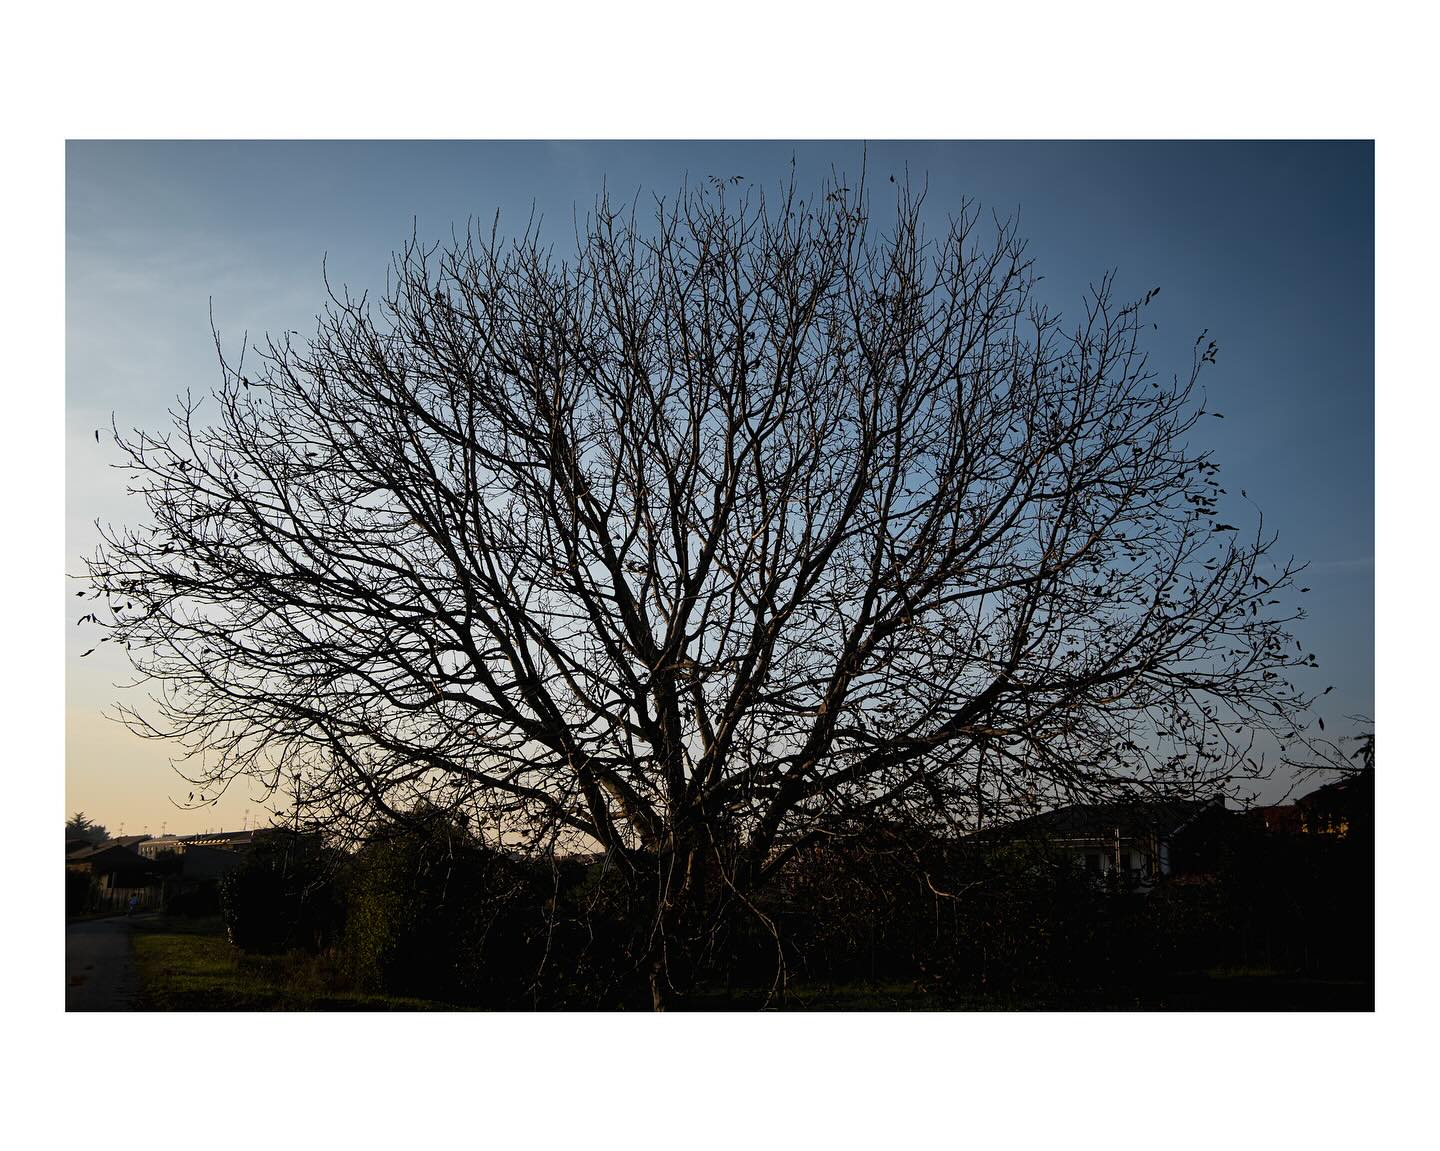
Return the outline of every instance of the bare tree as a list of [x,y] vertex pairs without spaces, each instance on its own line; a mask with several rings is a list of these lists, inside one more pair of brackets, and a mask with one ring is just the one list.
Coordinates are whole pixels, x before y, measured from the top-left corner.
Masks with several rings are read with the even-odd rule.
[[1205,413],[1196,380],[1216,351],[1201,335],[1185,373],[1162,380],[1146,366],[1144,300],[1118,303],[1105,277],[1068,328],[1035,299],[1036,277],[1012,222],[986,223],[970,203],[927,237],[921,195],[901,183],[887,229],[871,223],[868,194],[834,182],[809,201],[792,185],[773,200],[725,180],[662,202],[642,218],[602,197],[567,260],[542,244],[535,224],[514,241],[475,227],[445,246],[406,245],[379,300],[334,290],[311,338],[288,333],[227,361],[210,409],[187,397],[168,432],[115,435],[151,519],[137,529],[106,529],[88,575],[113,612],[105,624],[155,690],[153,706],[122,710],[134,730],[186,742],[199,796],[252,776],[342,829],[426,803],[469,813],[486,834],[515,850],[598,844],[650,885],[656,926],[644,961],[659,999],[681,943],[677,923],[748,907],[791,850],[829,829],[884,818],[966,829],[1013,801],[1205,790],[1261,769],[1256,734],[1287,735],[1303,703],[1285,671],[1309,662],[1286,632],[1293,565],[1268,562],[1272,539],[1221,522],[1218,465],[1190,441]]
[[[1296,772],[1296,785],[1318,773],[1336,772],[1346,775],[1373,772],[1375,765],[1375,741],[1374,720],[1369,716],[1353,714],[1345,717],[1353,726],[1353,734],[1335,737],[1324,735],[1324,718],[1317,717],[1318,731],[1296,736],[1286,749],[1288,754],[1280,761],[1282,765]],[[1332,688],[1327,687],[1322,695],[1328,694]]]

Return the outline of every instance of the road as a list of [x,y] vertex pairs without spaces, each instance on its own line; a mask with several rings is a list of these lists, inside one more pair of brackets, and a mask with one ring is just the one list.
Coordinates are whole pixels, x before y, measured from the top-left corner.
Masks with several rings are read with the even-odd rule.
[[133,1009],[137,983],[131,951],[131,922],[124,916],[70,923],[66,924],[66,1011],[124,1011]]

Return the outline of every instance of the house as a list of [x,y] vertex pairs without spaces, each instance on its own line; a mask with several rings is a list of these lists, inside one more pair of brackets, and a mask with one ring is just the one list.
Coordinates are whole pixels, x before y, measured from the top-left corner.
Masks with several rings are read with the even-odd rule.
[[1171,875],[1203,873],[1213,870],[1229,818],[1221,796],[1209,800],[1137,801],[1070,805],[1008,823],[981,833],[980,838],[993,842],[1039,844],[1053,859],[1069,863],[1100,877],[1118,880],[1132,887],[1147,889]]
[[244,864],[245,855],[239,851],[199,844],[191,844],[179,857],[179,875],[181,879],[202,882],[219,879]]
[[127,836],[119,836],[101,840],[83,836],[68,838],[65,843],[65,852],[67,857],[80,852],[109,847],[122,847],[137,851],[141,849],[138,845],[150,839],[147,834]]
[[266,835],[266,829],[251,829],[239,831],[206,832],[184,836],[170,835],[149,839],[138,846],[137,850],[148,858],[155,859],[165,855],[185,856],[192,848],[216,849],[231,852],[242,851],[252,846],[258,837]]
[[1347,776],[1313,790],[1292,803],[1253,808],[1246,815],[1247,821],[1267,834],[1316,836],[1341,840],[1373,835],[1374,819],[1374,769],[1367,769]]
[[198,846],[219,848],[233,851],[248,848],[267,833],[266,828],[237,831],[201,833],[183,837],[183,841],[189,846]]
[[101,910],[124,910],[133,894],[141,908],[161,907],[171,897],[201,890],[213,891],[220,879],[243,863],[245,853],[267,829],[211,832],[185,836],[132,836],[66,852],[67,910],[71,913]]
[[66,857],[66,891],[67,913],[72,914],[90,911],[114,911],[126,909],[132,895],[143,910],[158,906],[162,893],[153,864],[130,847],[112,843],[105,843],[95,847],[70,853]]
[[267,834],[267,829],[200,833],[186,836],[169,835],[148,840],[138,846],[139,853],[164,869],[167,875],[180,883],[182,889],[216,881],[233,871],[243,863],[246,851],[261,837]]
[[1325,836],[1343,840],[1373,836],[1375,801],[1373,769],[1367,769],[1323,786],[1296,800],[1295,806],[1299,811],[1300,829],[1303,834]]
[[177,856],[183,854],[185,846],[184,840],[180,836],[167,835],[149,839],[135,849],[143,856],[151,861],[167,856]]
[[89,874],[94,877],[101,888],[107,890],[120,887],[129,888],[143,886],[149,882],[153,872],[151,862],[127,846],[113,843],[105,843],[98,846],[68,854],[65,861],[67,870]]
[[1244,813],[1245,822],[1255,829],[1267,834],[1278,835],[1298,834],[1302,831],[1301,813],[1299,808],[1293,803],[1252,808]]

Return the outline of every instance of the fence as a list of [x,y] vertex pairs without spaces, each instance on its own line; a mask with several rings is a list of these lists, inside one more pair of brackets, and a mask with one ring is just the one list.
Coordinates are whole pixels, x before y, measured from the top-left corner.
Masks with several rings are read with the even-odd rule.
[[135,910],[140,911],[160,910],[163,903],[163,885],[157,884],[139,887],[125,887],[105,888],[92,883],[83,906],[79,910],[84,913],[128,912],[130,899],[133,895],[137,900]]

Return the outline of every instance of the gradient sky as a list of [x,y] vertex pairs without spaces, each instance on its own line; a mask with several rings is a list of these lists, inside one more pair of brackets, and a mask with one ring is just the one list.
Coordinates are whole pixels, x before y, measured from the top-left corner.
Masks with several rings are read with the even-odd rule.
[[[1310,561],[1308,618],[1295,631],[1322,666],[1300,681],[1309,690],[1335,685],[1323,711],[1330,734],[1350,734],[1347,714],[1374,714],[1374,151],[1371,143],[881,143],[868,145],[868,172],[879,187],[891,173],[929,179],[928,209],[939,218],[967,195],[1003,215],[1018,212],[1047,304],[1073,315],[1087,285],[1114,268],[1121,297],[1163,288],[1152,304],[1151,363],[1161,373],[1188,370],[1193,340],[1205,327],[1220,346],[1218,365],[1203,377],[1211,408],[1226,415],[1201,426],[1232,498],[1243,487],[1280,537],[1276,552]],[[219,379],[209,327],[209,303],[226,344],[270,330],[308,329],[323,302],[322,256],[333,282],[382,289],[389,255],[411,232],[438,241],[472,215],[487,222],[500,209],[502,230],[521,230],[534,207],[561,254],[603,183],[615,197],[674,193],[685,179],[738,175],[771,189],[795,167],[801,187],[815,187],[832,172],[858,173],[863,146],[849,142],[561,143],[183,143],[71,142],[66,152],[66,572],[75,573],[97,540],[92,521],[134,522],[141,512],[125,496],[112,445],[94,442],[95,428],[161,425],[177,393],[206,394]],[[67,813],[82,809],[117,832],[195,831],[263,819],[259,800],[242,781],[215,808],[183,813],[169,802],[189,790],[170,770],[166,746],[139,740],[101,716],[128,672],[121,653],[105,647],[81,661],[93,638],[77,627],[73,585],[67,589]],[[1229,523],[1254,525],[1239,500],[1224,511]],[[1278,799],[1290,782],[1277,778],[1260,797]]]

